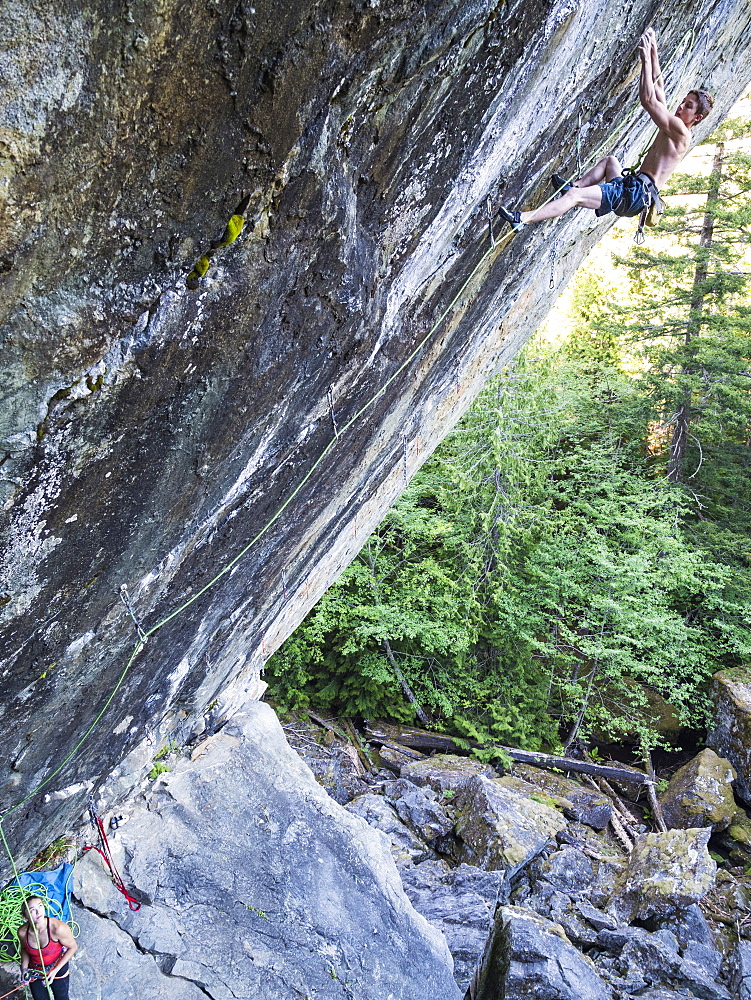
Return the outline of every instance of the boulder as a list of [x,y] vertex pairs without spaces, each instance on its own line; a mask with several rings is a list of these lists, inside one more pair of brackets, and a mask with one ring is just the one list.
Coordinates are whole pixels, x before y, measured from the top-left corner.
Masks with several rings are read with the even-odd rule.
[[603,705],[609,715],[616,721],[614,730],[607,730],[597,727],[593,734],[598,741],[606,742],[614,737],[619,741],[637,743],[638,722],[663,736],[667,741],[675,741],[679,736],[683,727],[678,709],[664,698],[657,690],[628,677],[623,683],[604,686],[600,694]]
[[[570,940],[578,946],[587,946],[595,944],[598,934],[591,924],[584,920],[575,899],[586,893],[593,877],[592,865],[586,855],[571,846],[533,862],[510,896],[514,905],[520,905],[560,925]],[[614,918],[601,914],[608,926],[615,926]]]
[[622,950],[632,937],[640,928],[628,926],[622,926],[614,928],[606,927],[598,931],[597,944],[598,948],[619,956]]
[[747,922],[751,909],[751,887],[743,880],[739,880],[721,868],[717,874],[717,884],[713,896],[713,904],[730,917],[733,922],[740,921]]
[[301,753],[316,779],[332,798],[340,804],[345,805],[358,795],[367,794],[369,787],[360,777],[353,767],[352,760],[342,753],[338,754],[332,759],[323,759],[312,753]]
[[544,849],[566,825],[564,817],[553,807],[537,800],[536,789],[512,775],[492,780],[482,775],[474,775],[464,786],[455,799],[457,819],[455,830],[463,845],[459,860],[491,870],[506,870],[511,877]]
[[715,945],[714,938],[710,927],[698,903],[684,908],[677,908],[660,917],[654,921],[657,927],[671,931],[676,936],[680,949],[685,949],[692,944],[697,944],[714,949]]
[[597,931],[606,929],[613,930],[617,927],[617,922],[613,916],[600,910],[585,900],[580,900],[575,904],[580,915]]
[[733,996],[723,984],[718,981],[715,966],[709,968],[703,964],[702,958],[697,955],[698,961],[688,958],[683,959],[674,980],[676,985],[687,988],[693,996],[697,997],[701,1000],[734,1000]]
[[400,819],[410,827],[425,841],[431,841],[440,836],[448,834],[453,829],[453,821],[439,802],[436,792],[428,786],[421,787],[403,778],[383,784],[383,795],[394,807]]
[[587,921],[583,920],[575,903],[565,894],[557,893],[550,901],[549,919],[558,924],[562,927],[568,939],[578,947],[588,947],[594,945],[597,940],[597,933]]
[[666,824],[671,828],[689,828],[701,826],[711,826],[717,832],[730,826],[738,810],[734,797],[732,784],[737,776],[729,761],[720,757],[711,749],[706,748],[674,774],[661,798],[661,803]]
[[425,759],[411,762],[401,769],[401,777],[419,786],[428,786],[449,802],[458,791],[464,788],[473,777],[480,775],[492,778],[497,777],[497,773],[492,766],[473,759],[450,754],[438,754]]
[[[164,953],[148,950],[111,920],[75,903],[72,908],[73,918],[80,928],[78,938],[79,948],[71,965],[70,991],[77,1000],[142,1000],[147,997],[151,1000],[206,1000],[207,994],[201,985],[186,978],[173,975]],[[168,946],[176,950],[178,946],[175,941]],[[95,864],[87,859],[83,867]]]
[[370,793],[356,797],[344,807],[347,811],[362,818],[370,826],[382,832],[388,839],[392,856],[399,866],[425,860],[432,856],[430,850],[424,842],[398,818],[396,811],[382,796]]
[[618,881],[612,894],[609,910],[622,922],[628,923],[635,919],[644,920],[665,915],[680,907],[687,907],[703,898],[715,885],[717,867],[707,849],[711,827],[698,829],[672,830],[665,833],[642,834],[637,838],[625,871]]
[[732,840],[745,847],[751,848],[751,820],[740,808],[733,816],[732,821],[727,830],[727,834]]
[[650,986],[671,983],[678,975],[681,964],[677,940],[673,934],[665,930],[653,932],[638,927],[629,929],[633,931],[620,952],[621,971],[626,975],[638,972]]
[[730,862],[735,866],[747,868],[751,862],[751,820],[742,809],[738,809],[734,815],[729,826],[719,837],[719,843],[727,851]]
[[603,857],[615,862],[623,859],[623,849],[620,843],[608,828],[598,831],[587,825],[576,821],[569,821],[566,827],[555,837],[560,846],[571,845],[590,853],[595,858]]
[[454,960],[454,978],[461,991],[466,990],[483,951],[491,929],[497,902],[504,888],[504,873],[499,871],[490,872],[464,864],[451,870],[445,862],[429,861],[402,869],[401,874],[406,893],[416,910],[444,935]]
[[521,906],[555,922],[560,924],[560,916],[572,902],[568,896],[547,882],[540,880],[535,883],[533,892],[526,894],[515,891],[511,894],[510,901],[512,905]]
[[595,875],[591,861],[587,855],[574,847],[568,846],[555,852],[538,865],[539,876],[561,891],[572,897],[585,894],[594,880]]
[[738,1000],[751,1000],[751,942],[741,940],[737,944],[732,956],[733,970],[731,984],[737,994]]
[[607,797],[573,779],[534,766],[514,764],[513,773],[552,798],[556,806],[561,809],[566,817],[572,820],[586,824],[598,830],[604,829],[608,825],[612,812],[612,804]]
[[497,913],[493,930],[474,981],[473,1000],[530,1000],[536,998],[551,1000],[610,1000],[614,992],[594,968],[593,964],[570,943],[560,926],[526,910],[516,907],[501,907]]
[[682,951],[682,956],[685,961],[700,969],[710,977],[715,978],[719,976],[723,961],[722,955],[714,946],[710,946],[696,942],[690,942]]
[[[146,801],[129,804],[130,819],[112,838],[126,882],[149,900],[138,913],[131,913],[104,873],[100,857],[88,855],[78,866],[78,896],[83,907],[117,926],[161,971],[181,986],[182,996],[197,1000],[193,986],[215,1000],[245,997],[255,1000],[281,1000],[309,996],[337,1000],[382,1000],[390,996],[453,1000],[459,996],[452,975],[453,963],[444,939],[410,904],[383,836],[330,798],[287,743],[271,707],[256,702],[215,737],[209,748],[196,761],[181,760],[150,789]],[[78,1000],[128,1000],[135,995],[120,982],[130,977],[124,958],[105,988],[74,992]],[[96,928],[82,939],[94,961],[108,967]],[[151,991],[145,983],[138,996],[174,996]]]
[[571,821],[563,831],[557,835],[557,841],[562,847],[571,846],[583,851],[591,860],[595,876],[588,888],[588,900],[598,908],[605,908],[611,899],[614,884],[626,869],[627,862],[622,848],[613,836],[605,830],[597,831],[586,825]]
[[747,666],[718,672],[713,678],[712,693],[714,708],[713,721],[707,736],[707,745],[716,751],[718,755],[731,763],[736,773],[736,790],[744,801],[751,804],[751,670]]
[[595,944],[597,935],[587,922],[583,920],[570,904],[560,915],[555,915],[554,919],[560,924],[569,940],[579,948],[586,948]]
[[677,937],[669,931],[664,929],[652,932],[640,927],[628,927],[618,931],[601,931],[596,944],[618,955],[615,967],[620,974],[619,983],[629,983],[629,990],[640,993],[646,986],[668,986],[686,989],[689,996],[694,996],[707,1000],[731,1000],[731,996],[722,984],[717,981],[721,960],[717,952],[702,945],[695,944],[680,955]]

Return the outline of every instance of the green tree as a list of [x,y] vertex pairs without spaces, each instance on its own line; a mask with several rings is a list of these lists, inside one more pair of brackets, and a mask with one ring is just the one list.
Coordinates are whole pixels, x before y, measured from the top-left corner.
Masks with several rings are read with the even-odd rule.
[[427,720],[477,741],[499,740],[529,747],[564,744],[589,733],[638,739],[646,750],[659,739],[645,706],[652,691],[668,699],[688,724],[701,725],[707,712],[707,680],[717,670],[750,659],[751,553],[751,399],[749,253],[751,238],[751,159],[728,149],[733,134],[725,131],[710,178],[677,177],[671,190],[700,197],[671,207],[654,242],[621,262],[630,293],[626,304],[591,273],[580,279],[573,298],[572,335],[559,350],[536,341],[515,364],[487,386],[463,421],[430,459],[352,565],[267,666],[272,690],[282,704],[293,707],[314,703],[346,714]]

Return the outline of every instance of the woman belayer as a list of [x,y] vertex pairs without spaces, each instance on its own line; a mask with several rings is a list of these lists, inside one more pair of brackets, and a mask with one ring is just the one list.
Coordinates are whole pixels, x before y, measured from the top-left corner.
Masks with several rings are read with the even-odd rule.
[[27,922],[17,930],[21,951],[21,970],[22,980],[26,979],[29,972],[42,973],[30,980],[29,985],[34,1000],[48,1000],[47,982],[49,983],[54,1000],[69,1000],[69,963],[78,948],[70,927],[63,921],[47,915],[43,900],[37,896],[30,896],[23,905],[28,917]]

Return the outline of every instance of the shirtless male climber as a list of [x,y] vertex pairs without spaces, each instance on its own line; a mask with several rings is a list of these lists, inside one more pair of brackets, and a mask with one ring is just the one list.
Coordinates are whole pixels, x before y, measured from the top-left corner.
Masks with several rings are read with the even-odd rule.
[[656,36],[650,27],[641,37],[638,49],[641,60],[639,92],[640,102],[660,130],[638,170],[625,172],[615,156],[606,156],[571,185],[555,173],[550,181],[562,194],[536,210],[520,212],[501,206],[500,214],[517,232],[526,225],[558,217],[577,205],[594,210],[598,217],[613,212],[619,216],[635,217],[654,203],[660,212],[659,189],[673,172],[688,151],[692,128],[708,114],[713,105],[713,98],[704,90],[692,90],[685,96],[674,115],[668,111],[659,65]]

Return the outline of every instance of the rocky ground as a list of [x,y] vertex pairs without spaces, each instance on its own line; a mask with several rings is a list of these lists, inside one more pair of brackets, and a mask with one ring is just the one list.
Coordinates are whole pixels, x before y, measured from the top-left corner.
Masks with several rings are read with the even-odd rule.
[[[75,1000],[178,1000],[245,1000],[250,996],[263,1000],[502,1000],[751,1000],[751,825],[745,809],[744,727],[751,718],[751,683],[736,674],[716,679],[735,694],[733,705],[717,697],[718,715],[706,747],[656,782],[651,795],[641,780],[616,783],[516,763],[504,773],[489,764],[447,752],[431,755],[365,740],[348,721],[305,715],[281,724],[269,706],[252,701],[235,717],[183,745],[147,741],[112,773],[96,802],[125,882],[143,906],[133,913],[115,888],[98,854],[78,852],[73,915],[81,930],[70,983]],[[17,967],[0,970],[0,995],[16,985]],[[84,816],[75,833],[80,847],[92,832]]]
[[660,804],[667,828],[663,833],[644,801],[632,802],[637,785],[603,793],[584,779],[518,764],[506,775],[469,758],[442,754],[384,768],[378,756],[358,754],[338,723],[327,719],[328,727],[299,717],[285,726],[286,735],[333,797],[384,835],[414,908],[444,933],[454,959],[454,979],[467,1000],[539,998],[590,1000],[672,1000],[695,997],[710,1000],[751,997],[751,944],[743,935],[751,915],[751,894],[745,881],[749,820],[733,794],[734,768],[711,749],[705,749],[660,785]]
[[[280,1000],[410,1000],[419,980],[421,1000],[457,1000],[450,954],[442,935],[411,907],[381,836],[329,797],[287,742],[273,710],[257,701],[220,730],[187,747],[174,747],[158,759],[141,788],[114,813],[101,808],[115,862],[141,908],[133,912],[115,887],[99,855],[80,852],[75,872],[73,918],[79,926],[79,947],[71,970],[71,995],[77,1000]],[[17,984],[17,966],[9,966],[0,977],[0,996]],[[82,826],[79,840],[92,833]]]

